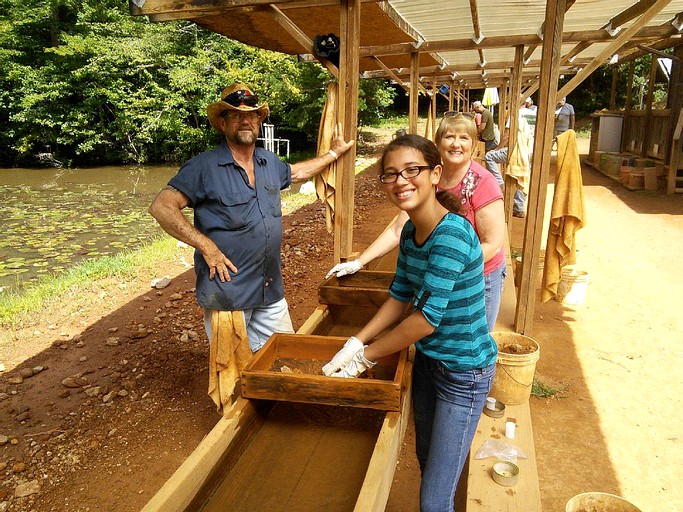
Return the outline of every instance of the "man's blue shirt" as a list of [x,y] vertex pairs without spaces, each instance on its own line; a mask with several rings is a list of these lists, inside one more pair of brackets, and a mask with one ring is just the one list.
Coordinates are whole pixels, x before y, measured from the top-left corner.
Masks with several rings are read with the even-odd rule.
[[203,308],[233,311],[275,303],[284,297],[284,288],[281,271],[280,251],[282,231],[280,190],[291,185],[291,168],[273,153],[261,148],[255,148],[254,161],[255,187],[249,185],[246,172],[234,159],[225,140],[218,147],[192,158],[181,167],[177,175],[170,180],[168,184],[187,196],[194,211],[194,226],[212,240],[239,271],[231,276],[233,281],[222,283],[219,278],[209,279],[209,268],[200,252],[195,250],[196,289],[198,302]]

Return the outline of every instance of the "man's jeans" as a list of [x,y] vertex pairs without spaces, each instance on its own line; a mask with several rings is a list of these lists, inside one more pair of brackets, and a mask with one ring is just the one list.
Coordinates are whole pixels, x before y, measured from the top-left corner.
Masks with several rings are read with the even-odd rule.
[[[243,310],[244,318],[250,347],[253,353],[259,350],[273,333],[294,333],[286,299],[283,298],[276,303],[249,309]],[[209,341],[211,340],[211,309],[204,309],[204,320],[205,328]]]
[[[500,185],[504,188],[504,180],[500,171],[499,164],[507,164],[508,158],[508,148],[506,147],[500,148],[502,149],[487,152],[485,156],[485,161],[486,167],[494,176]],[[514,195],[513,213],[525,213],[525,207],[526,197],[521,190],[517,189]]]
[[483,369],[456,372],[449,370],[440,362],[426,356],[418,350],[415,356],[413,379],[413,407],[416,435],[416,452],[422,474],[420,494],[420,512],[452,512],[456,487],[465,462],[488,394],[495,374],[495,363]]
[[506,276],[507,269],[504,260],[500,266],[485,276],[485,298],[487,322],[489,332],[493,332],[500,307],[501,300],[504,281]]

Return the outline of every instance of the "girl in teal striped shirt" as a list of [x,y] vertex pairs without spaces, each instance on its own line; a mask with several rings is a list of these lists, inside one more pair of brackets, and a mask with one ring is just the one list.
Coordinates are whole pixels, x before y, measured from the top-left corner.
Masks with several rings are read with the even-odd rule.
[[[392,140],[382,155],[379,180],[390,201],[409,214],[410,219],[403,228],[395,277],[390,288],[390,297],[362,330],[349,339],[339,353],[322,369],[326,375],[351,378],[359,376],[379,358],[401,350],[414,343],[417,348],[413,372],[413,409],[416,433],[416,451],[422,474],[420,495],[421,511],[452,511],[455,489],[495,374],[496,344],[488,333],[484,294],[483,257],[478,237],[468,221],[456,213],[459,203],[447,192],[435,192],[441,173],[441,157],[435,145],[424,137],[409,135]],[[398,322],[409,309],[411,313],[383,337],[375,337]]]

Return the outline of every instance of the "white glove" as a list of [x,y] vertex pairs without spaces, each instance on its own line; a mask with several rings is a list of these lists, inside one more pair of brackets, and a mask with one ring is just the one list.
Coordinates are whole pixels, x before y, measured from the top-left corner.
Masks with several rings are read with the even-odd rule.
[[331,375],[331,377],[355,378],[362,374],[366,370],[375,366],[376,362],[371,361],[364,357],[364,352],[365,346],[362,347],[353,357],[349,363],[345,367]]
[[334,274],[338,277],[356,273],[364,267],[363,263],[358,259],[348,261],[336,264],[326,275],[326,279]]
[[345,343],[344,345],[330,361],[322,369],[324,375],[329,376],[335,372],[345,367],[351,360],[356,353],[364,347],[363,342],[354,336],[351,336]]

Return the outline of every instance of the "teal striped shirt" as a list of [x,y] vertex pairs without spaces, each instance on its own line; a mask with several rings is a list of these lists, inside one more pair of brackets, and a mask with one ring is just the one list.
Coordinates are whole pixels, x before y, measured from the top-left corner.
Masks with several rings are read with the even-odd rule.
[[390,289],[391,296],[402,302],[412,302],[415,309],[421,311],[426,320],[435,327],[435,332],[416,342],[416,347],[429,357],[442,361],[449,370],[460,371],[485,367],[496,362],[497,346],[488,331],[486,316],[482,250],[477,235],[469,222],[463,217],[449,212],[440,222],[424,243],[418,246],[415,241],[415,228],[410,220],[405,224],[401,236],[396,273]]

